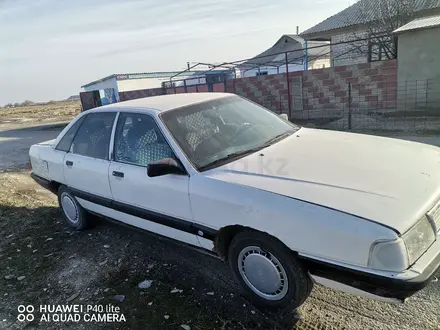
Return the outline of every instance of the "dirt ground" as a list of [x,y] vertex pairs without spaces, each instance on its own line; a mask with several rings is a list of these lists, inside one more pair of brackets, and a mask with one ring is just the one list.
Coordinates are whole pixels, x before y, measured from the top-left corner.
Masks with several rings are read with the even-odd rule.
[[61,102],[56,102],[44,105],[38,105],[15,108],[4,108],[0,109],[0,129],[2,129],[16,125],[24,125],[48,123],[56,122],[69,121],[75,117],[80,112],[81,106],[80,101],[65,101]]
[[[386,304],[348,295],[321,287],[316,285],[311,296],[299,310],[286,313],[274,313],[258,310],[242,297],[226,266],[222,261],[166,239],[96,218],[95,227],[82,232],[74,232],[65,225],[58,207],[56,197],[38,186],[24,169],[29,144],[56,137],[61,127],[23,130],[0,131],[0,153],[9,152],[1,169],[8,171],[0,174],[0,329],[58,329],[62,328],[81,329],[183,329],[182,325],[187,325],[192,329],[405,329],[440,329],[440,282],[436,281],[410,299],[406,304]],[[37,306],[41,304],[111,304],[119,307],[127,320],[123,323],[39,323],[38,319],[28,324],[17,322],[17,308],[20,304]],[[145,280],[152,280],[151,287],[139,290],[138,285]],[[423,136],[421,142],[440,144],[437,136],[425,141]],[[124,301],[118,302],[114,297],[124,295]],[[403,138],[416,139],[421,137],[407,136]]]

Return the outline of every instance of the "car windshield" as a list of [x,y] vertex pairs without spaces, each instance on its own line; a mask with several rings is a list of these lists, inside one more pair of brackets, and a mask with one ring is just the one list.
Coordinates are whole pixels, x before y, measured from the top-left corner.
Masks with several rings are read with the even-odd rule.
[[299,127],[282,119],[271,111],[259,105],[237,96],[230,96],[166,112],[159,116],[189,159],[198,170],[202,171],[220,166],[238,158],[257,151],[278,141],[294,133]]

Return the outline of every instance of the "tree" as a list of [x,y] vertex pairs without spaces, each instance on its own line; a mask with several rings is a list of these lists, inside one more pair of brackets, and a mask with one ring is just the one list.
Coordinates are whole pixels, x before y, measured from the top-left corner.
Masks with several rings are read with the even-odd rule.
[[20,105],[20,106],[24,107],[25,106],[30,106],[35,105],[35,102],[28,100],[23,101]]
[[[411,0],[380,0],[375,10],[369,10],[362,6],[362,14],[368,36],[370,39],[368,43],[368,55],[369,61],[376,60],[394,59],[397,58],[397,50],[398,42],[397,35],[393,34],[394,31],[414,19],[416,9],[415,6],[415,2]],[[361,0],[364,4],[366,0]]]
[[[367,57],[369,61],[393,59],[397,58],[397,35],[393,34],[393,31],[406,24],[415,18],[417,11],[421,9],[419,0],[360,0],[352,6],[352,10],[349,11],[345,18],[347,26],[356,26],[356,29],[349,38],[350,43],[346,48],[348,53],[364,58]],[[430,8],[434,7],[438,0],[424,0],[423,8]]]

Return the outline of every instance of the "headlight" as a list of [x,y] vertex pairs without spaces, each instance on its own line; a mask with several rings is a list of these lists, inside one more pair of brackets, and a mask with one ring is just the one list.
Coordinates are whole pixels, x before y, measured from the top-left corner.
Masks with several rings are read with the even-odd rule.
[[435,240],[435,233],[433,228],[430,222],[426,216],[418,223],[418,224],[403,235],[403,239],[405,243],[408,253],[409,260],[409,264],[412,265],[429,247]]
[[370,255],[368,264],[370,268],[387,271],[393,271],[397,272],[405,270],[409,266],[408,261],[407,253],[405,245],[401,238],[391,241],[380,241],[373,243],[373,244],[370,250]]

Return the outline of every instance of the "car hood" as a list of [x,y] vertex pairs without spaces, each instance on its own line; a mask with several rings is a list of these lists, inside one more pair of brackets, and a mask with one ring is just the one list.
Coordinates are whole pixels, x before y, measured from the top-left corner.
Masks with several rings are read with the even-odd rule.
[[428,145],[400,140],[358,134],[302,128],[295,134],[261,151],[209,171],[203,173],[207,176],[231,183],[243,185],[335,209],[377,222],[392,228],[401,233],[405,232],[433,206],[440,196],[440,148]]

